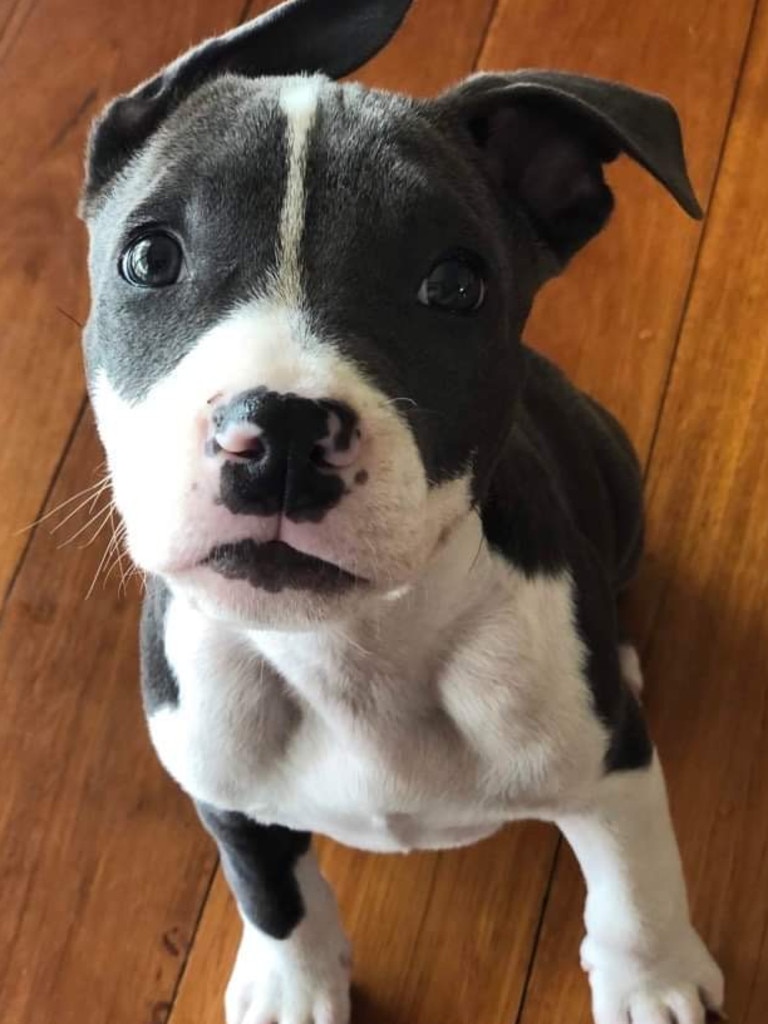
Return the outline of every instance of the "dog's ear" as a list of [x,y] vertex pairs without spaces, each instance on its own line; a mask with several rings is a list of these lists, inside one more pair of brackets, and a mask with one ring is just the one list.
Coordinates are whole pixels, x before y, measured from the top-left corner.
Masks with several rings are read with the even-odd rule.
[[680,127],[675,110],[665,98],[626,87],[620,84],[566,73],[532,70],[503,75],[483,74],[471,78],[435,101],[452,117],[459,117],[470,131],[488,171],[505,198],[522,204],[538,233],[552,251],[561,266],[605,225],[613,206],[613,196],[604,179],[603,166],[623,152],[635,159],[670,192],[687,214],[697,219],[703,216],[687,174]]
[[103,187],[175,108],[202,84],[222,74],[231,73],[251,77],[320,72],[336,79],[355,70],[378,52],[394,34],[413,0],[289,0],[263,15],[223,35],[200,44],[166,67],[161,73],[110,104],[95,123],[89,140],[85,202]]

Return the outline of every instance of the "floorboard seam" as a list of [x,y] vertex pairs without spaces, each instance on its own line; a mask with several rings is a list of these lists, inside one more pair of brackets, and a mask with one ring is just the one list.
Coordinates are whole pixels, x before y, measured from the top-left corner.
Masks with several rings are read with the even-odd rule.
[[494,22],[502,4],[503,0],[494,0],[489,11],[479,44],[471,65],[472,71],[477,71],[485,50],[492,28]]
[[547,885],[543,897],[526,970],[517,1013],[514,1020],[514,1024],[521,1024],[527,1001],[528,994],[538,952],[539,944],[554,883],[563,843],[563,835],[558,835],[550,867]]
[[[646,489],[662,427],[670,387],[676,364],[681,341],[687,320],[713,210],[716,203],[722,168],[730,139],[738,103],[741,94],[744,74],[751,50],[758,11],[762,0],[755,0],[752,9],[737,73],[725,128],[717,159],[704,221],[696,249],[690,276],[683,300],[674,341],[667,368],[644,468],[643,480]],[[638,651],[641,661],[646,660],[659,617],[663,610],[665,598],[663,592],[656,604],[650,623]]]
[[21,12],[19,24],[15,31],[15,35],[11,35],[13,26],[13,20],[22,4],[17,3],[12,9],[2,28],[0,35],[0,67],[7,59],[21,36],[26,24],[39,0],[30,0],[26,10]]
[[41,519],[60,476],[65,461],[71,449],[75,436],[83,418],[88,402],[87,396],[83,395],[71,428],[50,478],[49,483],[31,526],[29,527],[27,540],[18,558],[2,599],[0,603],[0,623],[1,625],[14,588],[30,551],[32,543],[41,524]]
[[698,275],[701,258],[708,232],[712,211],[715,205],[722,168],[732,130],[734,118],[741,93],[744,73],[752,46],[753,35],[761,0],[754,1],[746,33],[744,45],[738,68],[724,132],[717,158],[707,207],[680,313],[653,429],[645,463],[644,482],[647,483],[664,415],[670,385],[676,363],[680,343],[688,316],[692,296]]
[[217,856],[213,869],[207,882],[186,948],[185,953],[181,962],[174,986],[167,1003],[168,1007],[168,1012],[165,1018],[165,1024],[171,1024],[173,1017],[178,997],[203,919],[219,869],[219,860]]

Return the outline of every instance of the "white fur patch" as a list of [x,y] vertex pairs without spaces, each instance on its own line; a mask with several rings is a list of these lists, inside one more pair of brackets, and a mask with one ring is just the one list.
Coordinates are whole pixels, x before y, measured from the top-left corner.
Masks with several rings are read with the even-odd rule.
[[656,1024],[673,1019],[680,1024],[704,1024],[706,1008],[720,1009],[723,999],[722,974],[691,925],[680,859],[669,815],[664,780],[656,756],[649,769],[610,774],[599,782],[581,814],[558,817],[558,823],[579,859],[588,887],[585,919],[587,934],[582,946],[582,962],[590,977],[595,1024],[614,1024],[631,1020],[632,1024]]
[[620,667],[623,679],[634,693],[636,697],[640,698],[643,690],[643,674],[639,656],[635,647],[631,644],[625,643],[619,645],[619,655]]
[[314,856],[310,851],[298,862],[295,872],[306,914],[287,939],[274,940],[246,922],[240,947],[225,999],[226,1024],[269,1024],[276,1022],[295,1024],[348,1024],[350,1009],[349,991],[351,958],[348,944],[342,930],[333,894],[319,872]]
[[[330,607],[315,595],[292,592],[266,595],[246,583],[224,580],[209,569],[195,569],[215,545],[250,538],[258,542],[275,538],[276,517],[234,515],[218,502],[221,463],[205,454],[206,439],[210,431],[210,401],[261,386],[282,393],[291,392],[309,398],[331,398],[355,409],[363,426],[363,440],[355,465],[339,469],[349,491],[319,524],[283,522],[283,539],[301,551],[322,558],[370,581],[378,593],[408,584],[426,563],[443,529],[458,519],[469,506],[468,480],[462,479],[429,489],[421,458],[410,430],[395,406],[326,340],[317,339],[299,310],[264,299],[237,310],[201,337],[191,352],[139,402],[131,405],[116,393],[103,372],[97,376],[92,395],[100,434],[107,453],[115,499],[127,527],[127,542],[132,557],[143,570],[164,575],[176,588],[186,588],[212,614],[267,622],[320,618]],[[358,487],[353,478],[360,468],[367,472],[367,483]]]
[[324,79],[320,76],[287,78],[280,90],[279,103],[288,120],[289,161],[284,202],[281,213],[280,232],[280,262],[278,270],[278,287],[281,300],[289,304],[301,305],[302,299],[300,259],[300,249],[305,217],[305,176],[307,157],[308,137],[316,116],[318,102]]
[[584,649],[574,627],[572,586],[567,576],[526,578],[485,547],[478,517],[472,512],[456,527],[417,582],[399,593],[361,603],[342,620],[301,631],[238,628],[209,620],[179,594],[168,611],[166,651],[181,691],[178,708],[161,710],[150,721],[153,740],[166,767],[193,796],[218,806],[241,811],[263,822],[324,833],[355,846],[383,850],[463,845],[494,831],[513,816],[549,816],[565,798],[580,799],[600,778],[607,734],[593,714],[583,673]]

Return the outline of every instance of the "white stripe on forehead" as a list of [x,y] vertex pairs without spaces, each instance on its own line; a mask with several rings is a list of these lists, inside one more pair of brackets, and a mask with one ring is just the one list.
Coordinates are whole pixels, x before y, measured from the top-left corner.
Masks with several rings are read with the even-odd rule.
[[307,160],[307,140],[316,116],[320,92],[325,80],[322,76],[302,76],[288,79],[280,89],[279,102],[287,120],[288,154],[288,168],[286,188],[280,223],[280,261],[278,269],[278,286],[280,297],[284,302],[301,304],[301,280],[299,255],[305,217],[305,176]]

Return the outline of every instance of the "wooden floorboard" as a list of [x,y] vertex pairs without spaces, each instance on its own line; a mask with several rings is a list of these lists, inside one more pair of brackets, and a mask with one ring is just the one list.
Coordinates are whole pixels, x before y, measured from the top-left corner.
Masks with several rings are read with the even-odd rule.
[[[0,434],[4,439],[0,456],[0,604],[28,539],[23,529],[37,517],[83,398],[79,325],[87,314],[86,233],[75,214],[82,174],[84,146],[90,117],[115,93],[133,86],[191,43],[233,24],[242,8],[242,0],[223,0],[214,4],[196,0],[158,5],[147,0],[124,3],[88,0],[18,0],[0,7],[0,86],[4,116],[0,117],[0,278]],[[263,0],[254,0],[254,11],[270,5]]]
[[[694,918],[726,972],[726,1010],[732,1024],[761,1024],[768,1019],[768,567],[768,454],[762,425],[768,421],[768,288],[764,260],[768,237],[768,179],[763,171],[768,155],[768,5],[762,2],[716,191],[696,278],[651,463],[648,485],[649,536],[646,566],[633,596],[632,618],[645,656],[648,716],[665,765],[674,816],[690,885]],[[589,1024],[587,989],[575,965],[581,932],[581,886],[572,857],[564,851],[559,863],[521,1024],[533,1024],[566,1019],[572,1024]]]
[[[0,453],[0,598],[18,571],[0,632],[0,771],[5,781],[0,810],[0,1016],[11,1024],[194,1024],[221,1021],[221,995],[237,939],[237,918],[219,874],[197,925],[214,868],[213,852],[184,799],[158,769],[146,740],[135,681],[136,592],[120,598],[114,582],[83,601],[103,549],[58,548],[59,537],[38,529],[18,570],[29,536],[12,532],[36,515],[60,463],[82,399],[78,330],[64,315],[85,316],[84,235],[73,216],[87,119],[109,95],[138,81],[188,44],[236,20],[243,2],[119,3],[114,0],[19,0],[0,4],[0,86],[18,116],[0,120],[0,365],[0,428],[6,441]],[[733,1024],[766,1024],[768,1003],[764,900],[750,898],[752,886],[766,893],[765,706],[760,669],[768,660],[758,612],[766,597],[759,569],[768,552],[759,509],[767,497],[759,434],[766,374],[760,310],[766,308],[758,266],[743,293],[732,278],[729,302],[713,310],[705,299],[725,291],[718,269],[739,237],[747,260],[764,201],[758,141],[767,105],[759,78],[767,44],[760,26],[743,97],[700,267],[700,276],[672,380],[651,474],[651,559],[634,617],[649,654],[651,712],[672,774],[674,802],[694,886],[696,911],[733,975],[731,1013]],[[541,825],[517,826],[477,847],[453,853],[377,858],[320,842],[322,864],[337,890],[356,949],[356,1024],[500,1024],[513,1020],[521,1005],[555,851],[555,833]],[[712,189],[750,21],[751,0],[567,4],[560,0],[501,0],[486,37],[494,0],[421,0],[394,45],[365,70],[367,82],[430,95],[469,71],[479,52],[483,67],[557,66],[610,76],[669,93],[683,114],[693,178],[704,201]],[[624,417],[643,455],[650,451],[701,234],[640,171],[623,162],[610,169],[619,203],[613,225],[539,302],[528,336]],[[562,858],[524,1006],[523,1024],[586,1021],[584,982],[575,967],[582,893],[571,861]],[[102,458],[88,416],[75,433],[47,509],[92,482]],[[713,455],[706,443],[709,415],[728,439]],[[731,314],[740,322],[738,345],[730,346]]]
[[[101,544],[60,549],[58,536],[39,529],[8,604],[0,633],[0,880],[0,1015],[5,1024],[91,1024],[155,1024],[160,1007],[172,998],[178,971],[216,860],[192,812],[159,767],[150,750],[137,691],[136,598],[123,599],[113,578],[85,599],[103,551]],[[101,456],[90,419],[85,417],[51,500],[55,502],[84,485]]]
[[[699,240],[700,226],[686,217],[654,180],[626,159],[607,169],[618,202],[609,228],[582,253],[564,275],[541,292],[525,337],[555,359],[579,383],[611,408],[626,424],[643,459],[648,452]],[[692,180],[702,205],[706,205],[713,182],[745,44],[753,1],[649,0],[636,5],[613,0],[568,3],[558,0],[503,0],[480,59],[484,68],[542,66],[562,68],[612,78],[669,96],[681,115]]]

